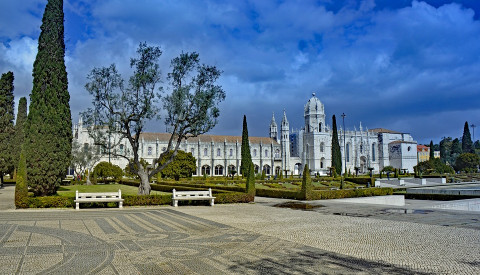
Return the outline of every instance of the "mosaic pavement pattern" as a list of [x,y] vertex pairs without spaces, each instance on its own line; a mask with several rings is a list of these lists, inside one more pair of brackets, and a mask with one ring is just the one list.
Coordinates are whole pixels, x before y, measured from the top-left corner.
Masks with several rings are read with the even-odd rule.
[[58,211],[0,212],[0,274],[168,274],[334,274],[402,274],[421,273],[416,270],[403,268],[379,261],[371,261],[338,254],[282,239],[236,228],[170,209],[110,210]]

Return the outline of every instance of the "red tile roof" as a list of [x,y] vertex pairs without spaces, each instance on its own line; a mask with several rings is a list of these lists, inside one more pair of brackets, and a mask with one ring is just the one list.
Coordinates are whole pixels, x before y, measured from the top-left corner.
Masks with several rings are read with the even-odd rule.
[[[213,135],[199,135],[201,136],[188,138],[187,140],[189,143],[201,141],[199,142],[224,142],[233,143],[238,142],[240,145],[241,143],[242,136],[235,136]],[[156,141],[157,139],[160,141],[168,142],[171,135],[170,133],[140,133],[140,139],[152,141]],[[250,143],[255,144],[259,144],[260,142],[263,144],[280,144],[272,138],[266,137],[249,137]]]

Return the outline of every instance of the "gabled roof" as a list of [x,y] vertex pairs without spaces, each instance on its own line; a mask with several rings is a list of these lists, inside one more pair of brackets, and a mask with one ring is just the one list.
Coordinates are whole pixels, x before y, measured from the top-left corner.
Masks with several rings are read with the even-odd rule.
[[398,134],[402,134],[399,132],[383,128],[373,128],[375,129],[371,129],[368,131],[379,133],[385,133]]
[[[200,142],[213,142],[217,143],[224,142],[234,143],[237,142],[241,144],[242,137],[240,136],[211,135],[201,135],[197,137],[191,137],[187,139],[187,143]],[[170,133],[140,133],[140,139],[152,141],[156,141],[157,139],[160,141],[168,142],[171,135]],[[266,137],[249,137],[250,144],[259,144],[260,142],[263,144],[280,144],[272,138]]]

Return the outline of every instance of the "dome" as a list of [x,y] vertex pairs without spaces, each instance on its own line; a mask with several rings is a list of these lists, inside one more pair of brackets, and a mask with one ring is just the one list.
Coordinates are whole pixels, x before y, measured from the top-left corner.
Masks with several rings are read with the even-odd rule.
[[305,105],[304,110],[306,115],[307,114],[323,114],[324,112],[324,107],[320,100],[315,96],[315,93],[313,93],[312,96]]

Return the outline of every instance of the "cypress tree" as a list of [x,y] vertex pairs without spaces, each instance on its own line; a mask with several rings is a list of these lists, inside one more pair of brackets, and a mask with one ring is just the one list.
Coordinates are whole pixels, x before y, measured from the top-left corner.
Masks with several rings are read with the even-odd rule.
[[434,151],[433,140],[431,140],[429,147],[430,148],[429,159],[432,160],[434,159]]
[[13,171],[13,153],[14,149],[12,145],[14,136],[14,126],[13,122],[14,118],[14,97],[13,93],[14,87],[13,83],[14,81],[14,76],[12,72],[3,73],[0,79],[0,186],[3,186],[3,174]]
[[251,198],[253,202],[255,195],[256,192],[255,187],[255,179],[254,166],[252,162],[250,162],[249,168],[246,177],[247,177],[246,186],[246,192]]
[[468,122],[466,121],[464,126],[464,130],[462,138],[462,152],[465,153],[474,153],[473,146],[473,144],[470,133],[469,128]]
[[302,185],[301,189],[302,199],[307,200],[311,199],[311,195],[313,188],[309,168],[307,163],[304,168],[302,181]]
[[18,109],[15,126],[15,136],[14,147],[15,145],[14,154],[14,161],[15,169],[18,169],[18,165],[20,157],[21,148],[25,138],[24,124],[27,119],[27,101],[25,97],[21,97],[19,101]]
[[249,142],[247,124],[246,117],[244,114],[243,123],[242,139],[241,152],[241,166],[240,170],[243,177],[247,176],[250,164],[252,162],[251,157]]
[[72,132],[71,112],[70,112],[67,74],[64,59],[65,53],[63,0],[49,0],[44,11],[38,45],[38,50],[33,69],[33,87],[30,97],[30,104],[28,117],[26,125],[26,138],[25,142],[26,148],[28,182],[34,194],[39,196],[54,194],[66,172],[71,160]]
[[332,145],[331,150],[332,162],[331,166],[336,168],[335,169],[336,174],[341,174],[342,168],[342,160],[341,153],[338,136],[337,129],[336,120],[335,115],[333,115],[332,120]]

